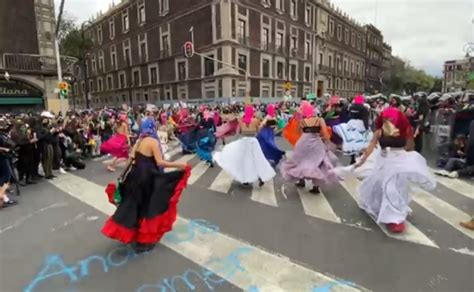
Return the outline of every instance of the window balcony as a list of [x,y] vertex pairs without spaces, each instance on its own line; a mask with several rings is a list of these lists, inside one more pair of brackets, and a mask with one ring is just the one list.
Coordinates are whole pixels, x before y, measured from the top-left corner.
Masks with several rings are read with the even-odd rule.
[[27,54],[15,54],[5,53],[2,57],[2,62],[0,67],[6,70],[15,72],[34,73],[46,73],[55,74],[57,70],[56,65],[56,59],[53,57],[49,57],[37,55]]

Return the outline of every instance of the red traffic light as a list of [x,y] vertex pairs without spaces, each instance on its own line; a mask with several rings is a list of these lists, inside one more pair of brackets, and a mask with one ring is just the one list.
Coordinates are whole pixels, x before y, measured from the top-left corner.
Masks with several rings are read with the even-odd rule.
[[189,41],[185,43],[183,47],[184,49],[184,56],[187,58],[191,58],[194,54],[194,44],[191,42]]

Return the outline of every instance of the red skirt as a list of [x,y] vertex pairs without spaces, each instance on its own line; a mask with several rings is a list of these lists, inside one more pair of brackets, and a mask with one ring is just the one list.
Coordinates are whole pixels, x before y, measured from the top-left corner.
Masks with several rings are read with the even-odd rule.
[[111,155],[117,158],[128,158],[129,156],[129,148],[128,141],[126,136],[122,134],[116,134],[113,136],[108,140],[102,144],[100,149],[102,153],[110,154]]
[[160,241],[160,240],[165,233],[171,231],[174,223],[177,217],[177,206],[191,172],[190,168],[183,171],[177,171],[164,173],[145,163],[145,165],[134,167],[121,187],[122,199],[114,215],[107,220],[101,231],[106,236],[126,244],[129,244],[134,242],[142,244],[154,244]]

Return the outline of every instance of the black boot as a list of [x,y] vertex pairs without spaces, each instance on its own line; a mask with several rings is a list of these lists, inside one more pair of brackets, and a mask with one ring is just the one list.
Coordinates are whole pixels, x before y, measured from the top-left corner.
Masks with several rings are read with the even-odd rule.
[[351,155],[351,159],[350,164],[352,165],[356,163],[355,155]]
[[264,183],[259,177],[259,187],[261,187],[265,184]]
[[300,180],[299,181],[299,182],[295,184],[297,187],[304,188],[305,186],[305,181],[306,180],[302,179]]
[[214,162],[212,161],[209,162],[210,168],[213,168],[214,166]]
[[313,186],[313,187],[309,192],[313,194],[320,194],[320,190],[318,186]]

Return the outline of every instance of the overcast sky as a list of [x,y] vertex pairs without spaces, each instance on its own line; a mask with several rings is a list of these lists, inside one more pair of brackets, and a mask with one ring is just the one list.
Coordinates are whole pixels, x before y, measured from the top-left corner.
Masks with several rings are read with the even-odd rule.
[[[393,55],[397,55],[410,62],[413,66],[421,68],[434,75],[441,75],[443,62],[450,59],[462,58],[464,56],[463,47],[467,42],[474,42],[474,0],[333,0],[332,2],[353,17],[363,23],[375,23],[377,27],[381,29],[386,41],[393,47]],[[112,0],[66,0],[65,10],[76,17],[80,21],[85,20],[100,10],[106,11]],[[55,0],[58,7],[60,0]],[[121,0],[115,0],[116,4]]]

